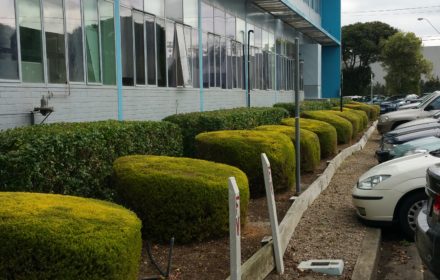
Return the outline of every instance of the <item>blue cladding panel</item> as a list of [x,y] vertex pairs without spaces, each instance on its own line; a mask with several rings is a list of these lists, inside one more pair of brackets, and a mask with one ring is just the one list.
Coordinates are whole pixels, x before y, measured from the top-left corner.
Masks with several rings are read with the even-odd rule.
[[339,97],[340,84],[341,76],[341,65],[340,46],[323,46],[322,49],[322,98],[328,98]]
[[325,0],[321,2],[321,23],[322,27],[334,37],[340,41],[341,39],[341,0]]

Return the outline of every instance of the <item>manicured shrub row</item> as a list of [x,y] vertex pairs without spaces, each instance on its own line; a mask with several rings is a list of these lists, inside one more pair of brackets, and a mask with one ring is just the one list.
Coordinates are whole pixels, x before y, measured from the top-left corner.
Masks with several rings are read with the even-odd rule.
[[[367,113],[369,120],[373,121],[377,119],[378,115],[378,113],[375,107],[371,105],[369,105],[362,103],[357,102],[353,102],[345,105],[343,106],[345,107],[356,110],[361,110]],[[380,109],[379,107],[379,111],[380,113]]]
[[[316,120],[300,118],[300,127],[306,130],[312,131],[318,136],[320,145],[321,157],[323,159],[331,156],[335,154],[337,147],[337,133],[335,128],[331,125],[325,122]],[[295,118],[289,118],[282,120],[282,124],[293,127],[295,126]]]
[[290,138],[283,134],[275,132],[266,132],[251,130],[233,130],[228,131],[221,131],[202,133],[196,136],[196,141],[197,157],[208,160],[233,165],[245,172],[249,180],[249,184],[251,197],[256,197],[264,195],[264,181],[261,163],[261,153],[265,153],[270,161],[275,190],[291,188],[293,186],[295,177],[295,152],[294,147]]
[[202,132],[207,132],[221,130],[228,130],[251,129],[261,125],[274,124],[279,124],[283,118],[288,117],[288,112],[282,108],[239,108],[235,109],[231,109],[202,112],[198,112],[174,115],[166,117],[164,120],[169,121],[176,124],[182,128],[184,147],[184,156],[194,156],[195,152],[194,139],[196,135]]
[[[301,102],[300,107],[300,112],[322,110],[329,110],[334,106],[339,106],[340,102],[340,98],[330,98],[332,99],[310,100],[305,100]],[[275,107],[282,108],[286,109],[289,113],[289,115],[293,117],[295,114],[295,104],[293,103],[277,103],[273,105]],[[343,100],[343,104],[347,104],[352,100],[348,98],[344,98]]]
[[38,125],[8,130],[0,133],[0,191],[22,191],[67,194],[112,200],[113,193],[108,183],[112,170],[112,163],[119,156],[134,154],[147,154],[181,156],[182,152],[182,139],[179,127],[169,122],[133,122],[102,121],[98,122],[78,123],[62,123],[47,125]]
[[314,119],[326,122],[334,126],[337,132],[337,138],[338,144],[344,144],[349,143],[352,137],[353,133],[353,128],[350,122],[345,119],[334,114],[333,111],[310,111],[308,112],[303,112],[301,115],[302,118]]
[[[301,170],[306,171],[311,171],[315,170],[318,166],[320,162],[320,145],[318,136],[314,133],[308,130],[300,129],[301,168]],[[295,128],[283,125],[267,125],[255,128],[258,130],[265,131],[270,131],[282,133],[290,137],[290,138],[295,146]]]
[[344,112],[336,111],[327,111],[331,114],[333,114],[343,118],[347,120],[351,123],[353,129],[352,130],[352,138],[354,139],[357,135],[357,134],[363,130],[363,125],[362,118],[358,115],[349,111],[342,111]]
[[0,279],[58,279],[73,280],[82,279],[99,280],[103,279],[122,280],[132,280],[137,279],[141,253],[141,223],[135,214],[115,204],[89,199],[59,195],[3,192],[0,197]]
[[228,177],[235,176],[240,191],[241,221],[244,226],[249,199],[249,190],[247,176],[237,168],[223,164],[194,159],[159,156],[128,156],[117,159],[114,164],[115,184],[118,200],[138,214],[143,223],[143,233],[146,238],[161,241],[167,241],[174,236],[177,242],[182,243],[216,237],[222,237],[228,233]]
[[[346,111],[353,113],[357,115],[361,118],[362,126],[362,130],[366,128],[367,128],[369,119],[367,114],[365,111],[352,109],[345,107],[343,109],[344,112],[348,112]],[[340,108],[338,107],[333,107],[332,110],[336,111],[340,111]]]

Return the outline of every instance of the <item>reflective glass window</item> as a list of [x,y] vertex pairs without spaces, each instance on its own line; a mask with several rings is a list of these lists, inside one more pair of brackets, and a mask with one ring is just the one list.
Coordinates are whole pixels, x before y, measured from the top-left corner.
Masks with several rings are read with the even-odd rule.
[[157,70],[157,85],[160,87],[167,87],[166,68],[167,59],[166,56],[166,42],[165,23],[165,19],[156,18],[156,48]]
[[215,8],[214,11],[214,33],[218,35],[225,36],[226,34],[226,23],[225,12],[222,10]]
[[195,28],[199,27],[198,26],[198,1],[196,0],[185,0],[184,2],[183,9],[184,23]]
[[226,36],[231,39],[235,39],[236,35],[236,19],[233,15],[226,13]]
[[[184,28],[184,36],[185,44],[184,42],[185,50],[184,48],[185,53],[182,52],[180,53],[182,61],[182,68],[184,81],[184,85],[187,86],[192,85],[192,77],[193,73],[192,60],[192,28],[187,26],[185,27]],[[181,43],[180,38],[178,35],[179,43],[179,47]],[[185,66],[183,62],[186,61],[187,65]],[[188,72],[187,74],[184,72]]]
[[245,36],[246,29],[246,25],[245,21],[237,17],[236,20],[236,34],[235,36],[236,40],[243,44],[244,42],[245,44],[244,39],[247,35]]
[[164,0],[144,0],[144,11],[160,17],[164,17]]
[[73,82],[84,82],[84,64],[83,41],[83,36],[81,14],[81,0],[66,0],[66,28],[67,34],[68,54],[69,76],[69,80]]
[[[125,6],[133,8],[139,10],[143,11],[143,0],[120,0],[120,3],[124,5]],[[152,0],[147,0],[150,1]],[[84,0],[86,1],[88,0]]]
[[155,37],[156,39],[155,32],[155,20],[154,16],[145,15],[145,33],[147,56],[147,80],[149,85],[156,85],[156,44]]
[[120,7],[121,43],[121,48],[122,70],[122,81],[123,85],[128,86],[134,86],[134,66],[133,43],[133,31],[132,12],[129,8]]
[[97,0],[92,0],[83,2],[84,8],[84,18],[85,26],[86,46],[87,70],[87,80],[92,83],[96,83],[101,81],[100,51],[99,32],[98,7]]
[[166,52],[167,56],[166,56],[168,75],[168,87],[176,87],[177,85],[176,66],[177,60],[176,58],[177,54],[176,52],[177,50],[175,46],[175,26],[174,22],[168,21],[166,23]]
[[30,0],[18,0],[19,21],[20,33],[21,60],[22,70],[22,80],[25,82],[44,82],[43,50],[42,45],[41,17],[40,8],[40,1]]
[[171,19],[178,22],[183,22],[183,5],[182,0],[165,0],[165,7],[166,17],[169,19]]
[[232,89],[233,81],[232,72],[233,74],[232,61],[232,41],[228,39],[227,41],[226,50],[226,54],[227,62],[226,60],[227,66],[227,87],[228,89]]
[[237,54],[237,87],[240,88],[244,88],[243,85],[243,76],[244,78],[243,69],[243,46],[242,44],[237,42],[236,44]]
[[209,33],[208,36],[208,53],[209,59],[208,57],[209,63],[209,83],[210,87],[214,87],[216,86],[215,81],[216,83],[215,76],[215,69],[216,71],[215,64],[215,39],[213,34]]
[[254,46],[255,46],[259,48],[263,47],[262,46],[262,29],[260,28],[255,26],[254,29]]
[[205,88],[209,88],[209,75],[210,75],[208,51],[208,35],[207,33],[203,33],[202,39],[203,55],[203,87]]
[[232,88],[236,88],[238,87],[237,78],[237,45],[235,41],[232,41],[231,50],[232,48]]
[[144,19],[142,13],[134,12],[133,15],[134,28],[135,50],[135,68],[136,84],[141,85],[145,85],[145,55],[144,32]]
[[191,33],[185,32],[184,26],[180,24],[175,24],[175,37],[174,50],[176,61],[176,70],[177,86],[189,86],[191,81],[190,78],[190,64],[188,60],[188,51],[186,41],[191,42]]
[[17,37],[16,22],[14,0],[5,0],[0,11],[0,79],[18,80],[19,78],[18,58]]
[[202,12],[201,10],[202,16],[202,29],[206,32],[214,32],[214,11],[213,7],[203,2],[201,4]]
[[220,52],[221,60],[221,87],[224,89],[228,88],[227,87],[227,74],[226,55],[226,38],[221,38]]
[[214,40],[215,48],[214,46],[215,56],[215,73],[216,87],[221,87],[221,40],[220,36],[215,36]]
[[200,71],[199,66],[199,53],[198,34],[198,30],[194,29],[192,31],[192,56],[193,72],[192,70],[193,75],[193,79],[192,83],[194,88],[198,88],[200,84],[199,71]]
[[114,8],[112,3],[103,0],[99,0],[99,8],[101,33],[102,51],[102,57],[103,79],[103,84],[110,85],[116,85],[116,73],[115,50],[115,41],[114,18]]

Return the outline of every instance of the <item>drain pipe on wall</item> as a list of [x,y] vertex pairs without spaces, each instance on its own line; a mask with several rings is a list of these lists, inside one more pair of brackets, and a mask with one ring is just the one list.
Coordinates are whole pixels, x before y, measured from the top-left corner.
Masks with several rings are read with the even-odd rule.
[[247,82],[247,106],[249,109],[251,105],[250,92],[250,34],[255,32],[253,31],[255,30],[248,30],[247,45],[247,62],[248,68],[247,75],[248,73]]
[[114,0],[114,5],[115,30],[116,60],[116,71],[117,93],[117,100],[118,116],[118,120],[121,121],[123,120],[123,103],[122,80],[122,68],[121,45],[121,36],[120,13],[120,0]]
[[295,144],[296,166],[296,195],[298,196],[301,192],[301,186],[300,163],[300,122],[299,124],[300,118],[300,111],[299,113],[300,105],[299,106],[300,99],[300,84],[299,86],[300,78],[300,62],[299,43],[299,39],[295,37],[295,71],[294,75],[295,93],[295,101],[294,99],[295,105]]

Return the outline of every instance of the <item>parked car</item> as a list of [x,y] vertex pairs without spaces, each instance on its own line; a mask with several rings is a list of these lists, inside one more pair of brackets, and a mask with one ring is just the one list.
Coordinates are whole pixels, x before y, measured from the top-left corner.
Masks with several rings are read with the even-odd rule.
[[429,153],[420,153],[403,157],[385,162],[372,168],[361,176],[353,189],[352,194],[353,203],[356,209],[357,215],[363,220],[373,224],[397,223],[408,239],[413,239],[416,226],[416,217],[427,197],[424,188],[426,184],[426,168],[440,162],[440,151],[434,151]]
[[424,205],[421,211],[419,211],[416,222],[417,227],[415,236],[417,249],[421,258],[424,263],[434,275],[438,278],[440,277],[440,165],[436,165],[427,169],[427,177],[426,192],[428,196],[428,203]]
[[434,151],[440,149],[440,136],[430,136],[414,140],[398,145],[394,146],[391,150],[376,150],[376,157],[379,163],[409,155],[417,153]]
[[406,128],[406,127],[418,125],[428,123],[434,123],[439,121],[440,117],[440,112],[437,112],[431,117],[421,119],[417,119],[412,121],[407,122],[397,126],[395,129],[395,130],[397,129]]
[[418,106],[432,95],[432,93],[429,93],[420,98],[415,99],[411,99],[407,100],[406,104],[398,107],[398,110],[413,109],[418,107]]
[[377,127],[380,133],[385,133],[395,128],[399,125],[416,119],[430,117],[436,113],[440,111],[440,91],[433,93],[433,95],[418,106],[417,108],[409,110],[401,110],[388,113],[380,116],[378,125]]
[[404,96],[389,96],[391,97],[387,97],[384,101],[380,103],[380,113],[383,114],[388,113],[386,112],[396,111],[398,107],[398,104],[403,100]]
[[390,136],[392,137],[383,137],[381,142],[380,149],[381,152],[389,151],[393,149],[395,147],[400,144],[406,143],[406,142],[431,136],[440,136],[440,128],[432,128],[434,129],[430,129],[415,131],[415,132],[398,135]]

